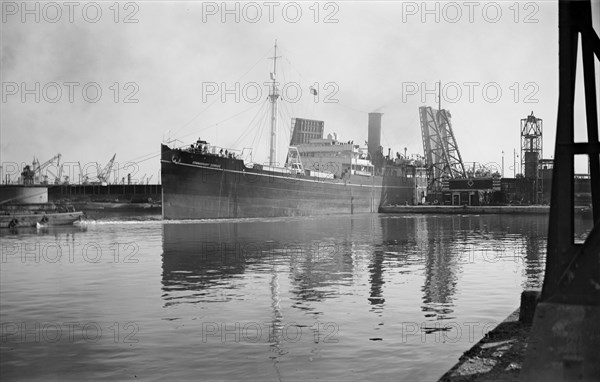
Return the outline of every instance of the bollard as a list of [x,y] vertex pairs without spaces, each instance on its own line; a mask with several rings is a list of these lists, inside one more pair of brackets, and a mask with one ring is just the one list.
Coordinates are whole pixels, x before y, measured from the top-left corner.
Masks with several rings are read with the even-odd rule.
[[536,306],[540,299],[541,291],[539,290],[526,290],[521,293],[521,299],[519,315],[519,322],[526,324],[530,324],[533,322]]

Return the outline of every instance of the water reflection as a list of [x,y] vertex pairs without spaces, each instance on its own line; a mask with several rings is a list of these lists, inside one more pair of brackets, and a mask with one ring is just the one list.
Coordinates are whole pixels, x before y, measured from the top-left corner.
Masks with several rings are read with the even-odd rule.
[[523,289],[540,288],[543,282],[543,272],[538,271],[545,266],[546,241],[547,231],[547,225],[540,226],[537,222],[531,222],[527,235],[523,237],[524,247],[523,253],[525,262],[524,273],[524,280],[522,284]]
[[369,269],[370,295],[368,299],[370,303],[376,307],[381,308],[385,302],[385,298],[383,296],[383,286],[385,283],[383,276],[384,252],[381,250],[375,250],[373,256]]
[[[520,289],[541,286],[547,226],[546,217],[510,216],[424,216],[357,215],[335,217],[163,224],[162,287],[163,308],[170,317],[176,317],[192,336],[207,323],[216,329],[210,350],[216,357],[202,365],[210,368],[224,357],[245,372],[251,362],[258,362],[267,379],[296,379],[309,374],[332,378],[330,366],[333,361],[354,375],[356,367],[372,379],[389,379],[392,367],[428,369],[432,356],[447,354],[449,347],[461,352],[470,345],[449,322],[490,322],[503,319],[517,305]],[[252,331],[245,338],[259,337],[259,342],[227,343],[233,335],[228,331],[236,325]],[[402,355],[386,360],[380,356],[391,347]],[[448,341],[441,345],[443,335],[463,342]],[[364,367],[356,363],[354,359],[365,359]],[[204,343],[195,343],[205,353]],[[294,333],[305,334],[296,341]],[[211,376],[223,375],[215,369]]]
[[421,242],[417,242],[420,248],[424,252],[425,270],[425,280],[422,288],[423,294],[423,302],[422,309],[426,317],[441,319],[452,318],[448,316],[453,312],[452,305],[452,298],[455,293],[458,272],[460,265],[458,259],[461,250],[455,250],[452,246],[453,239],[456,241],[460,240],[460,235],[456,235],[457,228],[455,219],[450,220],[451,224],[443,224],[443,218],[431,220],[419,216],[417,229],[420,233]]
[[324,309],[318,303],[356,293],[363,276],[368,284],[364,300],[371,311],[381,315],[388,299],[387,289],[404,282],[403,276],[423,272],[421,309],[427,319],[453,319],[454,301],[464,267],[483,262],[523,265],[523,288],[541,287],[547,227],[547,217],[513,216],[410,216],[366,215],[307,219],[286,219],[270,221],[230,221],[163,225],[162,286],[165,307],[182,303],[195,304],[249,299],[247,293],[255,279],[268,278],[274,329],[282,322],[281,289],[285,289],[292,307],[318,317]]
[[0,237],[12,238],[24,238],[32,236],[43,236],[54,235],[57,239],[61,236],[74,236],[78,233],[86,232],[88,227],[83,224],[75,224],[73,225],[51,226],[29,227],[22,227],[10,229],[0,229]]
[[224,301],[223,295],[208,294],[207,290],[213,286],[222,286],[227,287],[227,281],[243,273],[248,261],[253,259],[246,259],[242,256],[249,250],[248,246],[237,245],[230,239],[238,236],[238,225],[212,224],[164,224],[163,229],[163,269],[162,273],[163,297],[166,306],[183,302],[188,303],[213,302]]
[[[1,268],[2,322],[27,323],[99,322],[107,327],[100,342],[71,342],[65,332],[59,343],[35,342],[29,333],[26,343],[14,335],[15,343],[2,347],[2,376],[40,379],[40,370],[74,379],[87,375],[94,379],[133,379],[134,372],[146,379],[162,373],[172,380],[192,379],[200,374],[205,379],[299,380],[303,379],[430,380],[440,376],[477,338],[471,338],[449,323],[492,323],[504,319],[518,304],[520,290],[541,285],[545,255],[547,223],[545,217],[517,216],[421,216],[357,215],[332,217],[191,223],[121,222],[90,222],[87,227],[61,227],[17,233],[0,230],[3,264]],[[139,344],[115,342],[111,328],[116,321],[122,326],[132,321],[139,325]],[[140,247],[133,262],[114,260],[115,249],[134,242]],[[82,252],[86,245],[98,245],[103,251],[102,261],[93,261],[96,251]],[[74,354],[81,355],[79,365],[62,362]],[[58,248],[62,249],[61,261],[56,261]]]
[[273,278],[272,284],[276,284],[280,266],[288,273],[291,281],[291,293],[295,308],[311,310],[307,302],[322,301],[339,293],[340,286],[352,284],[353,262],[348,250],[351,242],[346,235],[347,227],[337,225],[338,221],[304,219],[275,222],[254,221],[246,222],[167,224],[163,225],[163,296],[168,305],[180,302],[213,302],[215,297],[206,291],[213,287],[238,288],[243,285],[228,282],[234,278],[237,282],[249,268],[253,274],[270,274]]

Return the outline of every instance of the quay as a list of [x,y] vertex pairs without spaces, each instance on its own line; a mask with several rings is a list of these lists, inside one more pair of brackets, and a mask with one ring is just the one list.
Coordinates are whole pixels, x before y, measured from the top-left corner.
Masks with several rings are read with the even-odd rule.
[[461,206],[431,205],[424,205],[412,206],[382,206],[378,212],[382,213],[409,214],[451,214],[455,215],[468,214],[518,214],[547,215],[550,211],[550,206],[545,205],[525,206],[469,206],[465,205]]
[[[52,185],[37,185],[7,184],[0,186],[0,204],[5,212],[9,210],[10,204],[41,206],[39,205],[57,206],[70,206],[81,213],[84,218],[96,219],[100,218],[129,216],[135,218],[151,216],[155,219],[161,212],[162,186],[158,184],[104,185],[78,185],[74,184]],[[35,226],[35,222],[39,219],[39,215],[22,216],[18,217],[19,225],[28,226]],[[56,224],[63,221],[73,221],[71,214],[58,215],[54,214],[50,216],[52,223]],[[0,226],[8,226],[12,220],[0,222]]]
[[539,300],[541,291],[537,290],[529,290],[523,292],[521,296],[521,306],[512,313],[502,322],[488,333],[470,349],[464,352],[455,365],[439,379],[439,382],[467,382],[500,381],[518,381],[525,358],[536,306]]
[[77,203],[124,203],[128,204],[143,203],[160,203],[162,196],[162,185],[158,184],[114,185],[110,184],[104,185],[98,185],[86,184],[82,185],[74,184],[64,184],[60,185],[48,184],[25,185],[23,184],[4,184],[0,186],[0,204],[12,202],[23,203],[58,203],[62,202]]
[[519,321],[519,308],[501,323],[470,349],[464,352],[455,366],[454,366],[440,378],[439,382],[465,382],[494,381],[518,381],[525,355],[526,346],[532,325]]

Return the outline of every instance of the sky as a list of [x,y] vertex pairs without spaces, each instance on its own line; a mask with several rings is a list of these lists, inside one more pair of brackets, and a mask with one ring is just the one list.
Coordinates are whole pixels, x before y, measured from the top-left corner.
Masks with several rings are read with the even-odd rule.
[[[268,82],[273,68],[274,42],[278,45],[277,74],[282,100],[279,105],[278,161],[284,163],[292,117],[325,120],[325,134],[336,132],[339,140],[365,143],[369,112],[382,112],[382,146],[397,151],[423,155],[418,108],[425,105],[437,107],[436,83],[442,82],[442,107],[451,111],[453,129],[464,163],[476,162],[501,170],[504,155],[504,176],[514,176],[513,162],[520,149],[520,120],[532,113],[543,120],[543,157],[553,158],[558,96],[558,1],[517,2],[376,2],[368,1],[314,2],[176,2],[172,1],[102,2],[2,2],[1,53],[2,101],[0,105],[0,160],[3,166],[3,181],[8,173],[13,179],[35,156],[41,163],[60,153],[64,173],[77,183],[80,167],[91,178],[116,154],[111,180],[119,181],[130,172],[134,181],[160,181],[160,142],[187,145],[200,137],[214,145],[233,149],[252,148],[252,161],[264,164],[268,156]],[[586,139],[584,119],[576,117],[576,138]],[[576,98],[578,115],[583,116],[582,90]],[[587,172],[585,161],[578,161],[576,172]]]

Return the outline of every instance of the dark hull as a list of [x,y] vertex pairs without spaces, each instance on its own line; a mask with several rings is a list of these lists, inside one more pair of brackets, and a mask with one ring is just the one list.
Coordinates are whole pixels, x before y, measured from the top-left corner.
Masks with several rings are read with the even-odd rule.
[[269,172],[261,169],[246,168],[242,161],[210,155],[194,154],[178,150],[174,150],[162,145],[161,171],[163,194],[163,219],[195,219],[269,217],[378,212],[380,205],[414,203],[415,180],[409,178],[376,176],[370,177],[353,175],[350,179],[322,180],[304,176],[294,176]]

